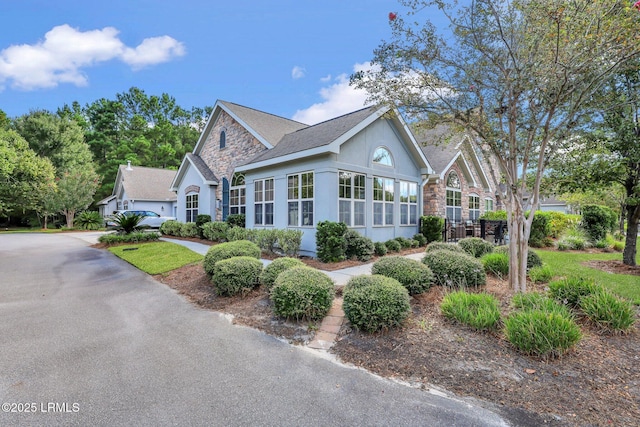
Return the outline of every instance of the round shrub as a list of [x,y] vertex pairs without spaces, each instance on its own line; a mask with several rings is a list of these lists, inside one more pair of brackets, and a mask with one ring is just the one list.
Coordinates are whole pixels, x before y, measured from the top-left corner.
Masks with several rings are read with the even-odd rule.
[[344,235],[344,239],[346,243],[345,256],[346,254],[347,259],[355,258],[360,261],[368,261],[374,256],[375,248],[373,241],[367,237],[362,235],[354,230],[347,230]]
[[400,325],[410,314],[410,307],[408,291],[395,279],[379,275],[364,275],[354,277],[348,282],[343,291],[343,309],[348,320],[355,328],[367,332],[372,332]]
[[443,298],[440,308],[443,315],[448,318],[459,322],[478,330],[488,330],[496,328],[500,319],[499,301],[492,295],[484,293],[470,293],[462,291],[450,293]]
[[[538,253],[533,250],[529,248],[527,258],[527,269],[529,269],[542,266],[543,262]],[[494,248],[493,252],[496,253],[505,254],[509,257],[509,246],[499,246]]]
[[635,322],[636,318],[635,311],[631,304],[627,301],[619,298],[615,296],[603,289],[601,289],[593,293],[580,299],[580,307],[585,314],[596,326],[609,333],[618,333],[627,331]]
[[182,224],[182,223],[176,220],[168,220],[161,224],[159,231],[164,235],[175,236],[179,236]]
[[258,259],[260,258],[261,252],[258,246],[254,243],[242,240],[227,242],[212,246],[207,252],[203,261],[204,271],[211,277],[214,272],[214,267],[217,262],[226,259],[238,256],[247,256]]
[[469,237],[458,240],[458,245],[467,253],[476,258],[480,258],[484,255],[492,252],[495,245],[481,238],[477,237]]
[[433,274],[427,266],[415,260],[400,256],[387,256],[376,261],[372,267],[372,274],[377,275],[381,275],[395,279],[403,286],[407,289],[410,295],[422,293],[429,289],[433,280]]
[[394,239],[391,239],[385,242],[386,249],[387,247],[388,252],[399,252],[402,248],[402,246],[399,241],[398,241]]
[[453,252],[464,253],[464,250],[460,246],[455,243],[437,242],[431,242],[426,247],[425,252],[428,252],[438,250],[448,250]]
[[211,280],[214,285],[217,294],[223,296],[231,296],[247,292],[256,287],[259,282],[258,280],[263,268],[262,262],[258,259],[246,256],[238,256],[216,262]]
[[400,244],[402,249],[410,248],[411,246],[411,240],[404,237],[396,237],[394,240],[398,241]]
[[478,286],[486,284],[486,275],[482,263],[477,259],[465,253],[459,253],[447,250],[435,250],[426,252],[422,262],[430,268],[434,275],[434,284],[453,287],[454,286]]
[[274,313],[280,317],[297,320],[302,319],[315,320],[320,319],[327,314],[332,304],[335,293],[334,284],[330,277],[318,270],[306,267],[294,267],[286,270],[277,276],[275,283],[271,290],[270,297],[274,304]]
[[512,297],[512,304],[517,310],[524,311],[539,310],[548,313],[557,313],[571,319],[573,317],[567,306],[559,304],[557,301],[544,294],[536,292],[531,292],[529,293],[518,293]]
[[192,222],[187,222],[189,223],[184,223],[181,225],[180,232],[180,237],[195,238],[199,237],[200,235],[200,230],[196,223]]
[[224,242],[227,238],[227,233],[229,226],[226,222],[220,221],[215,221],[213,222],[207,222],[202,225],[202,233],[205,238],[211,241],[218,242]]
[[513,346],[524,354],[545,357],[551,357],[560,356],[580,341],[582,336],[579,328],[574,320],[557,313],[550,313],[540,310],[515,311],[505,319],[505,331],[507,339]]
[[379,256],[383,256],[387,254],[388,250],[384,242],[376,242],[375,241],[374,246],[375,255]]
[[509,272],[509,258],[507,254],[495,253],[488,253],[481,257],[480,261],[482,262],[485,272],[493,275],[499,278],[502,278],[507,276]]
[[418,233],[413,236],[413,239],[418,242],[419,246],[426,246],[427,242],[427,238],[422,234],[420,233]]
[[298,267],[306,265],[301,261],[299,259],[287,257],[281,257],[283,258],[278,258],[273,261],[265,267],[260,276],[260,283],[268,289],[272,288],[278,275],[289,268]]
[[581,298],[596,292],[601,289],[593,280],[579,277],[569,277],[549,283],[549,292],[551,297],[571,307],[579,307]]

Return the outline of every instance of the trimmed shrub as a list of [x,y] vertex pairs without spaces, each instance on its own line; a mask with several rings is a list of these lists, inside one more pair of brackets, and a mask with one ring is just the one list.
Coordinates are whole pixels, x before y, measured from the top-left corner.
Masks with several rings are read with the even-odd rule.
[[246,256],[238,256],[216,262],[211,280],[214,285],[217,294],[223,296],[231,296],[239,294],[245,294],[257,286],[259,282],[259,278],[263,268],[262,262],[258,259]]
[[262,251],[269,253],[274,253],[275,247],[277,243],[278,239],[278,229],[268,228],[266,229],[253,229],[252,233],[253,237],[252,241],[258,245]]
[[444,218],[439,217],[435,216],[422,216],[420,219],[420,233],[427,239],[427,243],[440,241],[442,240],[445,222]]
[[580,307],[589,320],[602,330],[609,333],[622,333],[628,331],[631,326],[635,323],[636,317],[635,311],[632,305],[627,301],[619,298],[604,289],[600,289],[595,292],[580,299]]
[[388,250],[386,246],[385,242],[376,242],[375,241],[374,246],[375,255],[379,256],[383,256],[387,254]]
[[579,277],[569,277],[549,283],[549,292],[551,297],[571,307],[579,307],[581,298],[592,294],[601,289],[593,280]]
[[227,215],[226,221],[229,225],[231,227],[239,227],[244,228],[246,224],[246,218],[245,214],[231,214]]
[[179,236],[182,223],[176,220],[166,220],[161,226],[159,230],[162,234],[172,236]]
[[427,252],[422,261],[425,264],[430,268],[434,275],[434,284],[451,287],[458,286],[462,287],[471,286],[480,286],[486,284],[486,275],[482,263],[478,260],[467,254],[454,252],[447,250],[437,250]]
[[427,240],[426,238],[423,234],[419,233],[418,233],[413,236],[413,239],[418,242],[419,246],[426,246],[427,244]]
[[389,253],[390,252],[400,252],[402,249],[401,243],[394,239],[390,239],[385,242],[385,245]]
[[507,276],[509,272],[509,258],[507,254],[497,253],[490,253],[485,255],[479,260],[482,262],[485,272],[493,275],[501,279]]
[[196,216],[196,220],[195,222],[197,226],[200,233],[199,237],[204,237],[203,232],[203,225],[207,223],[210,223],[212,219],[211,215],[205,214],[199,214]]
[[497,210],[495,211],[489,211],[482,214],[480,218],[482,219],[491,220],[507,220],[507,214],[505,210]]
[[521,311],[539,310],[548,313],[556,313],[564,316],[568,318],[574,318],[567,306],[559,304],[557,301],[544,294],[536,292],[531,292],[529,293],[518,293],[512,297],[512,305],[517,309]]
[[469,237],[458,240],[458,245],[467,253],[476,258],[480,258],[484,255],[492,252],[495,245],[481,238],[477,237]]
[[298,259],[294,258],[286,257],[282,257],[274,260],[265,267],[260,276],[260,283],[269,289],[274,285],[275,281],[279,274],[286,270],[290,268],[297,267],[301,267],[305,265],[303,262]]
[[540,310],[528,310],[511,313],[505,320],[505,332],[507,340],[517,349],[524,354],[548,358],[562,355],[579,342],[582,336],[580,329],[574,320],[555,312],[551,313]]
[[216,242],[224,242],[227,238],[227,232],[229,227],[226,222],[218,221],[213,222],[208,222],[202,225],[202,233],[204,237],[208,240]]
[[531,229],[528,244],[533,247],[544,247],[547,238],[551,233],[551,228],[550,217],[547,212],[540,211],[536,211],[531,225]]
[[104,227],[104,219],[99,212],[95,211],[83,211],[75,218],[74,222],[76,227],[81,229],[88,230],[96,230],[100,229]]
[[160,234],[153,232],[132,232],[134,233],[124,234],[112,233],[101,235],[98,239],[99,242],[104,244],[111,245],[123,243],[138,243],[143,242],[156,241],[160,239]]
[[398,241],[400,244],[402,249],[410,248],[411,246],[411,241],[408,239],[404,237],[396,237],[394,240]]
[[232,241],[237,241],[241,240],[254,241],[255,239],[255,229],[247,229],[242,227],[234,226],[229,226],[227,233],[227,241],[231,242]]
[[586,232],[590,241],[595,242],[604,239],[608,232],[613,232],[616,226],[617,216],[613,210],[607,206],[593,205],[586,205],[582,207],[582,217],[581,226]]
[[203,262],[205,272],[211,277],[214,272],[214,267],[217,262],[222,260],[240,256],[248,256],[256,259],[260,259],[261,252],[259,247],[254,243],[243,240],[228,242],[212,246],[205,255]]
[[528,276],[533,283],[548,283],[553,277],[553,272],[550,266],[544,265],[546,266],[540,266],[531,268],[528,272]]
[[410,295],[420,294],[429,289],[433,280],[433,274],[427,266],[415,260],[400,256],[388,256],[380,259],[373,264],[371,273],[375,275],[381,275],[395,279],[403,286],[407,289]]
[[180,237],[194,238],[199,237],[200,237],[200,230],[196,224],[197,223],[189,222],[181,225],[180,232]]
[[348,320],[355,328],[367,332],[372,332],[401,325],[404,320],[409,316],[411,310],[408,291],[395,279],[379,275],[364,275],[351,278],[343,290],[343,309]]
[[344,239],[346,243],[345,255],[347,259],[355,258],[365,262],[369,260],[374,256],[375,248],[373,241],[354,230],[347,230],[344,235]]
[[291,257],[295,257],[299,254],[303,232],[302,230],[286,229],[278,229],[277,232],[277,245],[286,256]]
[[499,301],[492,295],[484,293],[470,293],[462,291],[448,293],[443,299],[440,308],[443,315],[448,318],[454,320],[478,330],[490,330],[496,328],[500,319]]
[[302,319],[315,320],[323,318],[328,312],[332,304],[335,293],[333,281],[325,274],[318,270],[304,266],[287,269],[277,276],[274,285],[271,289],[270,296],[274,304],[274,313],[278,316],[289,319]]
[[425,252],[428,252],[438,250],[446,250],[461,253],[465,253],[461,247],[455,243],[437,242],[431,242],[426,247]]
[[326,263],[342,261],[346,258],[345,249],[344,235],[347,230],[346,224],[340,222],[320,221],[317,225],[316,238],[317,256],[319,260]]

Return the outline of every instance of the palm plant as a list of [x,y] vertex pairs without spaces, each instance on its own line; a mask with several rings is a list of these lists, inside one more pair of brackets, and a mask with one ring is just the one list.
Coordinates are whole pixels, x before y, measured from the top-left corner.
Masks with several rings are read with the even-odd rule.
[[140,225],[140,223],[144,218],[144,216],[139,214],[128,214],[116,213],[113,217],[113,221],[115,224],[115,230],[121,233],[126,234],[141,230],[149,227],[145,225]]

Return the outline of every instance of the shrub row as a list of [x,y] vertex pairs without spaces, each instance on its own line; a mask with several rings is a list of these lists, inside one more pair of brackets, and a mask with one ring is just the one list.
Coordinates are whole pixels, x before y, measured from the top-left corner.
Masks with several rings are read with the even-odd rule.
[[280,252],[286,256],[293,257],[297,256],[299,253],[302,239],[303,231],[290,229],[247,229],[239,227],[232,227],[228,229],[226,239],[230,241],[246,240],[255,243],[261,250],[269,253]]
[[151,232],[135,232],[127,234],[112,233],[101,235],[98,239],[99,242],[104,244],[111,245],[122,243],[136,243],[153,241],[157,241],[160,237],[159,233]]

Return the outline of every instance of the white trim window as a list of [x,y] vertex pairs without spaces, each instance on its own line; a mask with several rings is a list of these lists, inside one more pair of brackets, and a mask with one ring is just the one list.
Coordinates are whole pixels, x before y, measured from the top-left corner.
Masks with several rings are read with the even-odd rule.
[[339,222],[343,222],[350,227],[360,227],[365,226],[365,201],[366,197],[365,186],[366,178],[364,174],[360,174],[344,171],[339,171],[339,181],[338,185],[339,195]]
[[389,226],[394,224],[394,180],[389,178],[373,177],[373,226]]
[[288,222],[288,226],[299,227],[314,227],[314,172],[306,172],[287,176]]
[[469,194],[469,219],[474,221],[480,218],[480,198],[479,196],[475,194],[471,194],[470,196]]
[[462,221],[461,196],[461,186],[459,178],[456,172],[452,171],[449,175],[446,184],[446,216],[449,221],[458,222]]
[[400,225],[417,225],[418,211],[418,183],[413,182],[400,181]]
[[271,178],[254,181],[254,225],[274,225],[274,179]]
[[196,220],[198,213],[199,198],[197,193],[195,193],[186,195],[186,204],[185,202],[186,210],[186,222],[196,222]]
[[381,146],[381,147],[376,148],[375,153],[374,151],[372,162],[376,164],[393,167],[394,165],[393,158],[390,152],[387,148]]
[[492,212],[494,209],[494,200],[490,198],[486,198],[485,201],[485,212]]
[[229,194],[229,214],[245,214],[246,210],[246,194],[245,179],[243,174],[239,173],[235,173],[232,178]]

